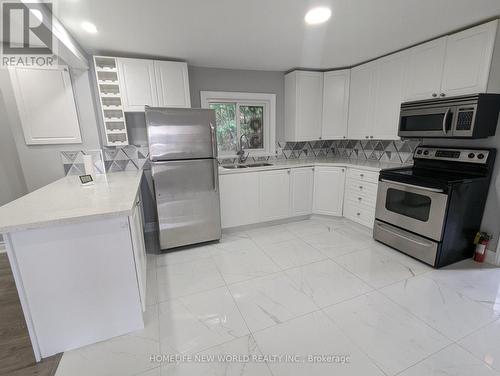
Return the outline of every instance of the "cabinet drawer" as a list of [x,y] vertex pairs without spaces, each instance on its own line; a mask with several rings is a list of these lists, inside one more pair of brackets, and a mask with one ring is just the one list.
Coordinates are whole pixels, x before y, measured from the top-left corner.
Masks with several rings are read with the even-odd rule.
[[347,200],[344,205],[344,216],[349,219],[356,222],[369,227],[372,228],[374,223],[375,215],[375,209],[366,205],[360,204],[355,203],[349,200]]
[[374,209],[375,209],[376,203],[376,196],[372,195],[368,195],[361,193],[361,194],[351,191],[347,191],[346,194],[346,199],[353,202],[354,203],[362,204],[370,207]]
[[346,190],[355,194],[361,194],[368,197],[376,197],[377,193],[378,184],[367,182],[360,181],[358,180],[348,179],[347,182],[346,186]]
[[348,171],[348,178],[350,179],[354,179],[356,180],[369,182],[376,183],[378,182],[379,172],[369,171],[357,169],[349,168]]

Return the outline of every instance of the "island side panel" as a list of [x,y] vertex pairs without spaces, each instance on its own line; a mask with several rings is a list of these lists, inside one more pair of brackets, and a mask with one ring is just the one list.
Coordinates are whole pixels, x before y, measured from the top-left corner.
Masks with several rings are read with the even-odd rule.
[[34,332],[42,358],[137,330],[144,327],[128,218],[120,217],[75,224],[62,225],[16,232],[9,235],[11,251],[16,261],[19,280],[18,290],[22,288],[30,318],[33,324]]

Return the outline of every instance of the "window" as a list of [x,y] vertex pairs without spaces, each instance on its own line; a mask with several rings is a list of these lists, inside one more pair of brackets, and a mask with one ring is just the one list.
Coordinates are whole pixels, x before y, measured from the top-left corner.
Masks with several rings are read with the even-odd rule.
[[230,156],[235,155],[241,141],[244,149],[253,156],[263,156],[275,154],[275,94],[220,92],[213,92],[201,91],[201,107],[213,109],[216,114],[217,137],[219,156]]

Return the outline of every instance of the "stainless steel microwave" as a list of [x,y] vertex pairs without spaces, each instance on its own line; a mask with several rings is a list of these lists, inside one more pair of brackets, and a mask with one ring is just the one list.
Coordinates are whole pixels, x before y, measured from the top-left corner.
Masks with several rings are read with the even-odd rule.
[[398,136],[405,138],[484,138],[495,135],[500,112],[500,94],[476,94],[472,95],[408,102],[401,104]]

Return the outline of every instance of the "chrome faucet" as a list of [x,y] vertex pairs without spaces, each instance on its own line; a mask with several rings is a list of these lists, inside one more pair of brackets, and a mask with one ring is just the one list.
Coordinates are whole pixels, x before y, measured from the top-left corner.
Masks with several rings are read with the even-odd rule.
[[240,164],[245,163],[250,153],[246,152],[246,156],[243,146],[243,136],[246,140],[247,145],[248,143],[248,139],[246,135],[244,134],[243,133],[240,137],[239,142],[239,147],[236,153],[237,156],[238,154],[238,163]]

